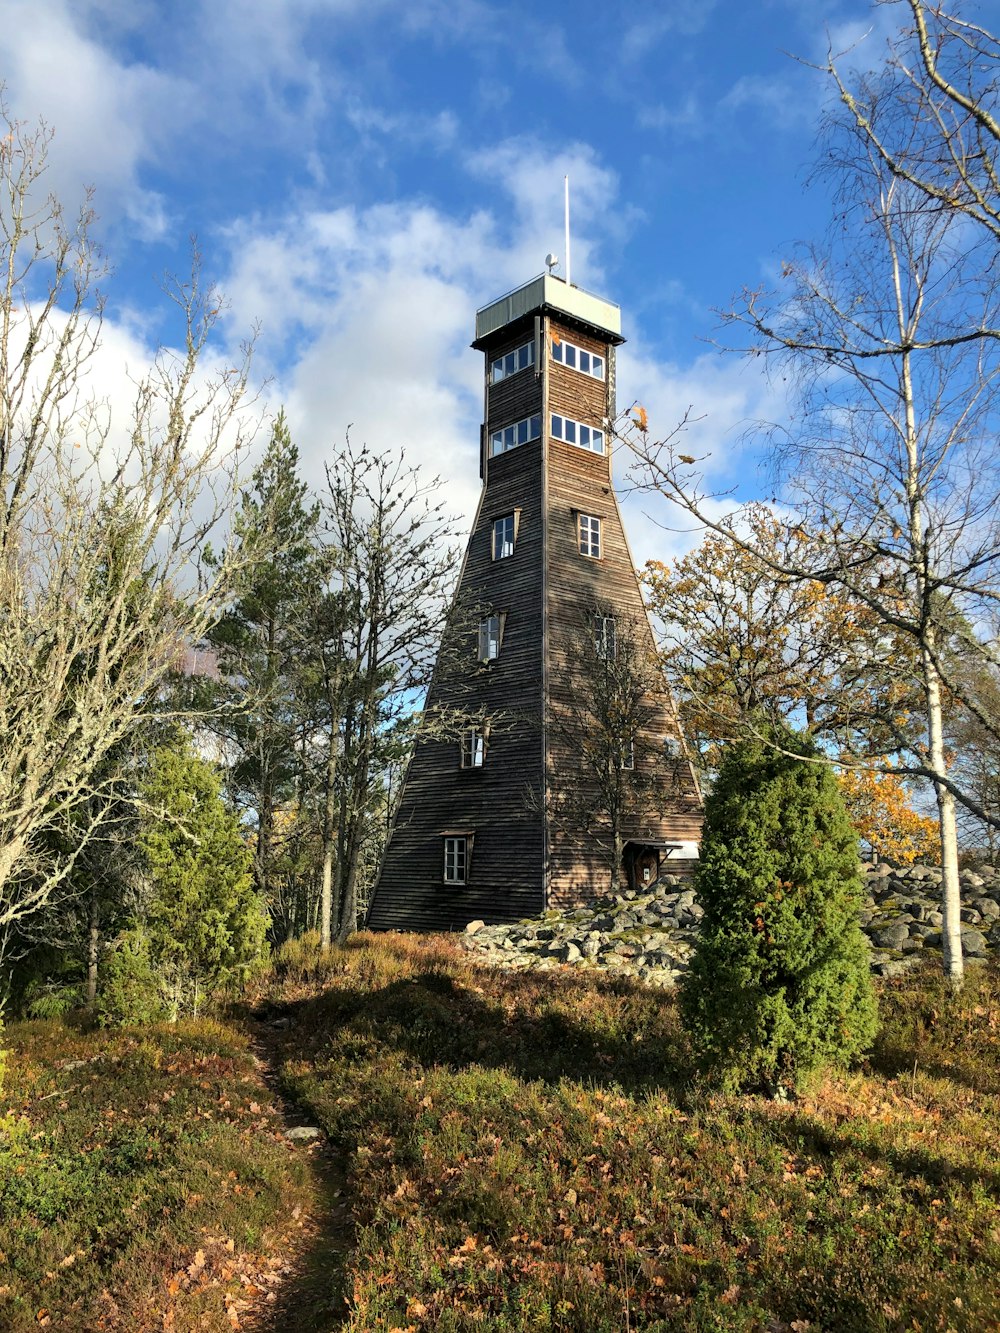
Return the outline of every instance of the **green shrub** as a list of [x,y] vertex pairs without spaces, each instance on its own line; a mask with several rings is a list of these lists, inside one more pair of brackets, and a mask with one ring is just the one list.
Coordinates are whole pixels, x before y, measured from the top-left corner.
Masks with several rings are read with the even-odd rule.
[[140,931],[132,931],[122,936],[115,947],[106,954],[101,971],[96,1010],[100,1026],[141,1025],[162,1021],[167,1015],[167,1008],[161,985],[151,959],[148,940]]
[[151,889],[145,923],[155,967],[171,998],[172,1017],[184,1011],[197,1015],[201,1002],[212,991],[243,982],[266,955],[267,910],[253,886],[250,852],[243,838],[238,819],[222,800],[220,778],[215,768],[193,752],[189,741],[179,735],[174,743],[156,750],[141,793],[148,812],[138,839]]
[[61,1017],[69,1011],[82,1005],[84,1001],[83,992],[79,985],[60,983],[56,981],[30,983],[25,993],[23,1004],[23,1012],[28,1018],[45,1020]]
[[707,800],[702,856],[695,885],[704,913],[698,944],[682,995],[682,1011],[702,1072],[725,1089],[795,1087],[825,1064],[846,1064],[870,1045],[876,1031],[876,1010],[865,941],[857,922],[862,892],[858,869],[857,841],[832,772],[823,763],[809,762],[810,745],[786,730],[774,738],[790,755],[756,740],[731,746],[724,757],[715,788]]

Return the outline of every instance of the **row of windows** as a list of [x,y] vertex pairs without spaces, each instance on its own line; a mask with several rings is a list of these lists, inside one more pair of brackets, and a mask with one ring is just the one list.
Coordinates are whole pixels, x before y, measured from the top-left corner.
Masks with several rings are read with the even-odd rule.
[[[551,350],[552,360],[603,382],[605,376],[605,358],[563,339],[553,332]],[[535,343],[531,340],[491,362],[489,375],[490,383],[497,384],[517,373],[535,364]]]
[[552,343],[552,356],[553,360],[568,367],[578,370],[600,381],[605,378],[605,359],[553,334]]
[[598,429],[554,413],[551,416],[551,434],[553,439],[561,440],[598,454],[603,454],[605,450],[604,432]]
[[522,370],[534,365],[535,359],[535,348],[534,341],[529,341],[509,353],[494,360],[490,366],[490,383],[496,384]]
[[490,437],[490,456],[493,457],[539,438],[541,433],[541,415],[534,415],[493,432]]
[[[509,558],[514,554],[519,525],[520,511],[516,511],[493,520],[491,542],[492,559],[496,561]],[[602,520],[598,517],[582,513],[577,516],[577,532],[578,548],[581,554],[590,558],[597,559],[602,558]]]
[[[605,454],[605,436],[602,430],[552,412],[550,422],[550,429],[552,438],[573,444],[583,449],[599,454]],[[490,458],[540,438],[541,432],[541,415],[534,415],[490,433]]]

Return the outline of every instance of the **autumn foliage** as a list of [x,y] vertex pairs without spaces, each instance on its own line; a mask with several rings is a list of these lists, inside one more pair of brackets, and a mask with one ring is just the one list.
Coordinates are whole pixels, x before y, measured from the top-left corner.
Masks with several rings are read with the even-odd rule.
[[852,769],[844,769],[838,775],[838,781],[849,816],[863,845],[873,857],[898,866],[917,862],[940,863],[940,839],[936,820],[913,810],[909,793],[901,778],[892,772]]

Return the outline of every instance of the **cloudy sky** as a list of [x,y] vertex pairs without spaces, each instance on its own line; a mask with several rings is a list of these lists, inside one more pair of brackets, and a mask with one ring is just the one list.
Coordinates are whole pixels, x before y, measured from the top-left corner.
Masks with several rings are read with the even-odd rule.
[[[52,126],[49,184],[68,203],[93,186],[101,240],[115,269],[108,285],[108,355],[135,365],[176,334],[161,286],[164,273],[183,273],[195,235],[209,272],[229,298],[221,335],[234,343],[258,327],[257,371],[271,406],[284,404],[308,479],[318,483],[330,445],[346,431],[374,446],[403,444],[413,459],[441,477],[454,511],[470,516],[477,494],[482,358],[470,349],[475,309],[543,270],[546,252],[563,250],[563,175],[572,182],[572,280],[622,305],[626,346],[619,355],[619,401],[642,400],[656,432],[664,434],[689,406],[699,418],[691,451],[711,451],[713,480],[754,493],[756,458],[742,437],[749,423],[781,414],[782,402],[752,367],[712,346],[718,311],[741,287],[768,284],[794,240],[816,236],[825,221],[823,189],[807,188],[817,124],[828,89],[809,63],[860,42],[858,60],[876,65],[902,10],[857,0],[637,0],[627,5],[537,0],[91,0],[0,0],[0,74],[13,115]],[[636,558],[662,557],[690,543],[674,517],[631,498],[626,509]]]

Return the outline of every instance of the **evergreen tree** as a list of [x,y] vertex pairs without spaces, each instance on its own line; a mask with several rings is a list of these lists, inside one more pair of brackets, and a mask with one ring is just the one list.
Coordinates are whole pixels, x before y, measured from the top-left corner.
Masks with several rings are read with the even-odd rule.
[[757,739],[732,745],[725,753],[716,784],[706,803],[706,820],[696,890],[704,911],[699,940],[682,996],[682,1010],[702,1071],[725,1089],[793,1087],[824,1064],[846,1064],[869,1046],[876,1028],[876,1010],[864,939],[857,922],[862,890],[859,874],[857,836],[846,814],[835,778],[826,765],[809,761],[810,745],[790,732],[782,731],[769,746]]
[[142,794],[149,813],[139,839],[151,888],[145,923],[151,958],[169,995],[174,1016],[181,1008],[197,1012],[202,994],[244,972],[262,956],[267,925],[266,909],[253,884],[250,853],[242,837],[237,818],[223,803],[218,776],[211,765],[194,754],[185,739],[156,751]]
[[301,677],[303,646],[310,634],[310,589],[317,576],[315,568],[318,507],[309,501],[307,488],[297,475],[298,454],[282,412],[275,422],[267,450],[253,476],[251,488],[242,493],[241,508],[234,525],[238,539],[262,554],[249,568],[228,611],[207,637],[225,680],[216,689],[225,704],[216,722],[232,753],[229,785],[240,805],[253,812],[257,827],[254,873],[257,888],[276,906],[279,898],[294,917],[294,908],[278,885],[284,840],[293,830],[278,817],[283,807],[299,804],[304,783],[302,739],[309,727],[302,710],[310,704]]

